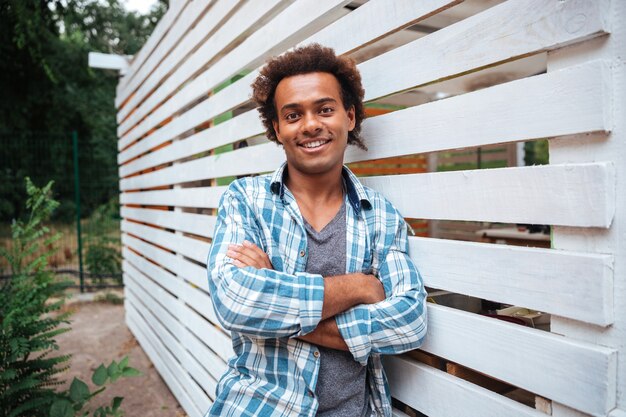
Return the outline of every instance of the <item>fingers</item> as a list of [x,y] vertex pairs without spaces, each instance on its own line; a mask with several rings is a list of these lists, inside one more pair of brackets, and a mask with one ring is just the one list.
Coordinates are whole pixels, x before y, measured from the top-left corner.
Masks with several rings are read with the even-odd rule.
[[272,269],[272,265],[267,254],[262,250],[252,243],[244,240],[243,245],[235,244],[229,245],[226,255],[233,259],[233,264],[238,267],[250,266],[258,269],[265,268]]

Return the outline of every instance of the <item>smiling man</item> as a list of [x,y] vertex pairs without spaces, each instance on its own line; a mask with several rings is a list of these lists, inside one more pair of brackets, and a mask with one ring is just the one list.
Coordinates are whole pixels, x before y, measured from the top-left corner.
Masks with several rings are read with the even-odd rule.
[[335,56],[333,50],[314,44],[287,53],[269,61],[251,87],[269,139],[282,145],[287,161],[271,175],[240,179],[232,183],[221,199],[214,239],[207,262],[210,289],[214,308],[222,325],[231,332],[235,356],[229,362],[227,371],[218,384],[215,401],[206,416],[392,416],[391,400],[380,355],[401,353],[419,347],[426,333],[425,293],[422,280],[408,254],[407,226],[399,212],[380,194],[362,185],[342,162],[348,144],[365,147],[359,135],[364,114],[362,81],[353,60]]

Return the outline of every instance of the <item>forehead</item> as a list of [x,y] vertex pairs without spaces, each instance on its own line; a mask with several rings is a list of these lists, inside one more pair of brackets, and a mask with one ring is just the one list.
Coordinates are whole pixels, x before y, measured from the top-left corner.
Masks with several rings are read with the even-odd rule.
[[312,72],[314,73],[301,74],[284,78],[278,84],[275,93],[275,100],[278,108],[283,105],[289,103],[300,103],[304,104],[309,101],[314,101],[320,98],[332,98],[341,103],[341,90],[339,82],[334,75],[324,72]]

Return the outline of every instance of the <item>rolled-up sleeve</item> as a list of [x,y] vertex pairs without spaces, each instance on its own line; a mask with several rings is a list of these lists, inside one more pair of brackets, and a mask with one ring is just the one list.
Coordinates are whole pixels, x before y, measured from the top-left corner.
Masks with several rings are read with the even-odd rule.
[[258,338],[297,337],[313,331],[320,321],[324,295],[324,282],[322,275],[303,273],[289,274],[269,269],[258,269],[251,267],[239,268],[232,264],[232,259],[226,256],[229,244],[242,244],[245,239],[262,248],[259,228],[253,213],[237,185],[233,183],[222,197],[212,244],[207,258],[207,267],[209,286],[213,307],[218,319],[225,329]]
[[388,294],[386,299],[376,304],[358,305],[340,314],[335,317],[339,330],[355,360],[364,365],[366,364],[370,354],[399,354],[419,347],[425,338],[427,326],[426,313],[426,293],[421,276],[408,254],[407,224],[399,214],[395,218],[395,233],[391,233],[389,241],[384,243],[386,252],[382,258],[378,274]]

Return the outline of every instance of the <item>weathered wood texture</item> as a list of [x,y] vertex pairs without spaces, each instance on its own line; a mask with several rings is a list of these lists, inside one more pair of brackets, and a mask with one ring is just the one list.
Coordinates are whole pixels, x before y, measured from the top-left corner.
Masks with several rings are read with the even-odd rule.
[[[444,371],[446,360],[530,393],[552,408],[554,417],[606,416],[621,417],[626,409],[626,264],[625,231],[626,201],[621,190],[626,179],[626,67],[622,59],[626,44],[626,3],[615,0],[509,0],[488,8],[498,2],[473,1],[475,13],[461,18],[453,14],[465,4],[460,0],[369,0],[352,12],[345,7],[349,0],[193,0],[173,3],[142,50],[135,57],[117,88],[122,249],[128,325],[189,416],[202,417],[214,399],[216,386],[233,352],[229,335],[216,319],[208,289],[205,264],[221,195],[230,177],[271,172],[285,159],[281,148],[262,139],[264,129],[250,103],[250,85],[265,60],[294,46],[318,41],[345,55],[368,53],[375,57],[359,64],[368,102],[377,102],[408,90],[431,91],[451,80],[460,81],[506,62],[509,69],[535,54],[548,54],[547,72],[521,78],[507,75],[500,84],[372,117],[362,124],[368,152],[349,147],[345,161],[383,167],[378,175],[362,178],[365,184],[384,193],[408,219],[549,224],[555,229],[550,250],[422,237],[409,237],[410,255],[417,264],[428,287],[552,314],[551,331],[537,330],[442,305],[429,305],[429,336],[420,355],[385,359],[393,397],[430,417],[499,416],[540,417],[540,411]],[[448,152],[472,152],[481,147],[508,146],[548,138],[550,145],[550,165],[420,173],[399,175],[400,156],[425,161]],[[437,21],[451,24],[379,54],[380,40],[391,39],[410,26],[427,27]],[[426,364],[413,359],[428,356],[437,359]],[[231,118],[218,124],[214,118],[230,114]],[[451,162],[469,162],[465,156],[451,158]],[[225,145],[238,150],[214,152]],[[247,140],[249,147],[231,146]],[[493,162],[487,153],[482,162]]]

